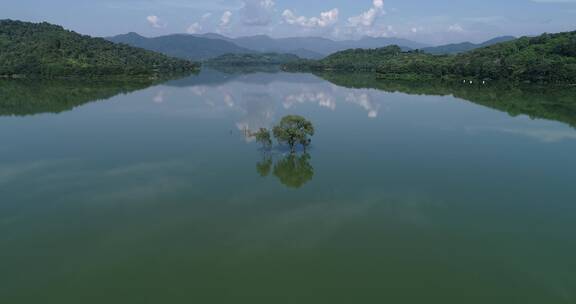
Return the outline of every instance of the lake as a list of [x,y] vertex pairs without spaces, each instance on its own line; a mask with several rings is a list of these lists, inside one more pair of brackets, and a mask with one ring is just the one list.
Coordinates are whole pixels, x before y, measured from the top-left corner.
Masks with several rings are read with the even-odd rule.
[[[6,303],[379,303],[576,303],[576,88],[547,88],[467,84],[383,82],[366,75],[322,75],[256,72],[244,74],[206,70],[197,75],[165,82],[0,81],[0,301]],[[313,122],[317,131],[308,152],[291,157],[283,146],[264,152],[247,133],[262,127],[270,128],[287,114],[301,114]]]

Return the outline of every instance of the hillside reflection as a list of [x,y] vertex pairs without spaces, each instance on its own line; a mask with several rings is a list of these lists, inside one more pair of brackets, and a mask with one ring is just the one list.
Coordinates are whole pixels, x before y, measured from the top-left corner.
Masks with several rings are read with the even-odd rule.
[[484,86],[474,86],[455,83],[390,81],[378,80],[371,74],[306,74],[256,70],[250,71],[234,69],[224,70],[205,69],[200,74],[172,80],[79,81],[0,80],[0,116],[20,116],[44,113],[61,113],[94,101],[109,99],[120,94],[126,94],[145,89],[151,86],[161,85],[159,91],[154,93],[153,101],[161,104],[171,93],[181,90],[187,95],[180,94],[179,100],[193,99],[185,106],[210,112],[229,111],[235,116],[237,129],[247,134],[260,128],[268,128],[278,112],[295,110],[301,106],[312,105],[324,110],[335,111],[346,105],[361,109],[367,119],[377,119],[387,109],[384,94],[397,92],[414,95],[452,96],[507,113],[513,116],[524,115],[534,118],[559,121],[576,128],[576,87],[548,87],[505,84],[492,84]]
[[47,113],[59,113],[71,110],[75,108],[91,102],[109,99],[120,94],[126,94],[147,88],[161,82],[157,80],[135,80],[113,81],[95,81],[47,80],[0,80],[0,116],[23,116]]
[[373,75],[365,74],[347,74],[331,73],[329,74],[319,74],[318,76],[338,86],[353,89],[375,89],[387,92],[397,92],[414,95],[452,96],[507,113],[512,116],[527,115],[534,119],[543,119],[559,121],[576,128],[576,86],[567,87],[512,84],[508,83],[497,83],[485,85],[470,85],[457,83],[437,82],[397,81],[378,80]]

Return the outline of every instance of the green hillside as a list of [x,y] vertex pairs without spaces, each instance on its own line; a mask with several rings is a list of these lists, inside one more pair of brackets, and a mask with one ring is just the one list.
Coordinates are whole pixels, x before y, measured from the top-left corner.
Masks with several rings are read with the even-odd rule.
[[236,66],[240,67],[245,66],[254,66],[277,65],[285,64],[297,61],[301,59],[298,56],[290,54],[264,53],[266,54],[228,54],[217,57],[206,61],[206,64],[212,66]]
[[333,54],[319,61],[303,60],[285,65],[284,69],[289,70],[334,71],[366,71],[377,72],[379,78],[404,79],[420,79],[424,78],[447,79],[509,80],[514,81],[566,83],[576,83],[576,31],[556,34],[546,34],[536,37],[525,37],[512,41],[497,44],[457,55],[432,55],[417,51],[402,52],[399,47],[393,46],[379,49],[357,50],[349,50]]
[[456,56],[444,67],[444,73],[468,77],[473,77],[481,79],[509,79],[536,82],[555,82],[576,83],[576,31],[556,34],[545,34],[534,38],[525,37],[512,41],[494,45]]
[[321,71],[325,70],[346,71],[376,71],[377,68],[386,61],[393,59],[404,54],[399,46],[389,46],[384,48],[372,49],[351,49],[334,53],[320,60],[300,60],[283,65],[286,70],[300,70]]
[[0,20],[0,76],[17,76],[50,78],[57,77],[73,77],[130,76],[155,76],[159,74],[188,72],[200,68],[197,64],[184,60],[176,59],[149,51],[124,45],[115,44],[100,38],[94,38],[66,30],[59,26],[46,23],[34,23],[6,20]]
[[257,53],[254,51],[240,47],[231,42],[220,39],[207,38],[184,34],[176,34],[151,38],[144,37],[134,33],[128,33],[128,34],[111,37],[107,39],[113,42],[126,44],[131,46],[145,49],[181,59],[200,61],[226,54],[240,54]]
[[462,53],[476,49],[489,46],[500,43],[515,40],[516,38],[512,36],[502,36],[484,42],[479,44],[475,44],[470,42],[466,42],[454,44],[450,44],[433,47],[421,48],[423,52],[435,55],[456,54]]

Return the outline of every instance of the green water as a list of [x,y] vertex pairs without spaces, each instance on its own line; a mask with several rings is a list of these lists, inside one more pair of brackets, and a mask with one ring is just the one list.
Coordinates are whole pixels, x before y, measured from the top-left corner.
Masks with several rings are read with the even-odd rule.
[[[163,83],[0,82],[0,303],[494,303],[576,303],[576,129],[576,88],[512,88],[504,85],[476,86],[412,83],[383,83],[362,75],[324,75],[273,73],[227,74],[207,70],[199,75]],[[312,120],[317,130],[309,154],[290,157],[282,147],[265,154],[244,132],[270,126],[287,114],[301,114]]]

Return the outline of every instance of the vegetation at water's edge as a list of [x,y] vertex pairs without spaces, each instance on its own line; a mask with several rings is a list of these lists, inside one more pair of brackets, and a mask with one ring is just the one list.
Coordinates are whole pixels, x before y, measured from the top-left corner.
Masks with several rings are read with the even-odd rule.
[[306,60],[285,64],[283,68],[290,71],[361,71],[376,72],[379,78],[394,79],[455,79],[502,80],[532,82],[563,83],[576,83],[576,31],[556,34],[546,34],[536,37],[525,37],[511,41],[497,44],[457,55],[430,55],[417,50],[404,53],[397,45],[378,49],[357,49],[338,52],[318,61]]
[[[315,132],[314,126],[310,121],[303,117],[298,115],[288,115],[283,117],[279,123],[273,127],[272,134],[279,144],[286,144],[290,149],[291,153],[296,153],[296,146],[301,145],[305,152],[307,148],[311,143],[311,138]],[[272,148],[272,136],[270,130],[261,127],[257,132],[251,134],[257,142],[261,144],[263,148],[268,149]]]
[[[282,118],[280,122],[273,128],[272,133],[279,144],[285,144],[289,146],[290,150],[289,154],[275,163],[273,173],[279,179],[281,183],[290,188],[300,188],[313,178],[314,172],[313,168],[310,163],[310,156],[306,151],[307,147],[312,143],[310,138],[315,132],[313,124],[304,117],[297,115],[289,115]],[[269,175],[273,165],[272,155],[268,154],[272,146],[272,136],[270,130],[261,127],[257,132],[252,134],[255,138],[257,142],[261,144],[264,149],[263,160],[256,164],[256,170],[261,177],[265,177]],[[302,145],[303,151],[301,155],[296,155],[296,146]]]
[[297,61],[301,59],[298,56],[290,54],[266,53],[261,54],[227,54],[205,61],[205,65],[212,66],[240,67],[251,66],[256,66],[279,65],[285,64]]
[[254,134],[254,136],[257,142],[261,144],[265,149],[270,149],[272,146],[272,137],[269,130],[264,128],[260,128],[259,131]]
[[155,77],[161,75],[194,71],[198,69],[200,65],[184,60],[171,58],[164,55],[126,45],[113,43],[103,39],[81,35],[58,26],[47,23],[35,23],[7,20],[0,20],[0,76],[9,77],[35,77],[46,78],[69,77],[136,76]]
[[302,116],[296,115],[289,115],[282,118],[279,124],[276,125],[273,129],[273,134],[277,141],[282,144],[287,144],[290,148],[291,152],[294,153],[297,145],[301,145],[305,152],[306,148],[312,143],[310,137],[314,135],[315,131],[313,124]]

